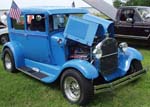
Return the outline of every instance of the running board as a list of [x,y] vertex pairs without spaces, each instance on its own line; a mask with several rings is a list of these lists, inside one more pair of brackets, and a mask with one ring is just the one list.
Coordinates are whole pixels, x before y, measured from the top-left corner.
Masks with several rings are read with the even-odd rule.
[[26,74],[31,76],[39,80],[42,80],[43,78],[50,77],[48,75],[43,73],[39,71],[40,72],[35,71],[32,69],[28,67],[26,67],[24,66],[17,69],[25,73]]

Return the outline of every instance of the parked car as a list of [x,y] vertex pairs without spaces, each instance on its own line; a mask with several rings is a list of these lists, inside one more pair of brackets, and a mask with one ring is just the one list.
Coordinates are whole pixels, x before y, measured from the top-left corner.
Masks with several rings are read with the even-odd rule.
[[56,7],[33,7],[31,8],[21,9],[22,13],[19,21],[8,16],[8,25],[10,42],[6,43],[3,47],[2,54],[2,58],[5,69],[10,72],[15,72],[19,70],[24,73],[45,83],[51,83],[57,80],[61,81],[60,82],[60,86],[64,96],[69,102],[74,103],[81,105],[87,104],[95,93],[97,93],[111,90],[136,79],[143,75],[145,71],[142,66],[141,61],[144,59],[140,52],[135,49],[131,47],[128,47],[127,43],[120,43],[119,45],[114,37],[114,29],[113,22],[88,14],[88,11],[83,9],[78,8]]
[[118,10],[118,12],[116,16],[115,27],[115,33],[117,38],[124,38],[133,39],[144,40],[149,41],[150,44],[150,7],[138,6],[126,6],[124,7],[120,7]]
[[117,9],[115,8],[111,5],[107,3],[103,0],[83,0],[86,2],[94,8],[108,16],[111,19],[109,20],[113,20],[115,25],[115,38],[122,40],[126,40],[137,41],[144,41],[145,44],[150,43],[150,7],[142,6],[123,6]]
[[4,44],[9,41],[8,31],[8,27],[1,22],[0,23],[0,44]]

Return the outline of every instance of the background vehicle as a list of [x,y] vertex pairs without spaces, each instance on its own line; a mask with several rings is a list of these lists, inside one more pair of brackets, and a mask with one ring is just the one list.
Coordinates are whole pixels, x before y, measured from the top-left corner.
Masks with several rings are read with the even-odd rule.
[[8,22],[9,34],[10,42],[6,43],[3,47],[2,58],[5,69],[10,72],[14,72],[17,70],[21,71],[28,75],[33,77],[45,83],[51,83],[59,79],[62,92],[69,102],[78,104],[83,105],[87,104],[95,93],[101,92],[108,91],[121,85],[132,81],[140,77],[146,72],[142,67],[141,62],[143,58],[140,52],[133,48],[128,47],[126,43],[122,43],[118,45],[116,40],[113,38],[114,28],[113,23],[109,21],[103,19],[89,14],[86,10],[78,8],[57,7],[53,8],[47,7],[31,7],[33,8],[22,9],[22,13],[19,21],[8,17]]
[[145,42],[150,43],[150,7],[138,6],[125,6],[121,7],[118,9],[115,8],[104,1],[102,0],[94,0],[96,1],[90,0],[83,0],[86,2],[94,8],[98,10],[106,15],[111,19],[114,21],[115,27],[115,36],[117,39],[128,40],[136,40],[147,41]]
[[9,41],[8,33],[8,29],[7,26],[6,26],[2,23],[0,21],[0,44],[4,44]]
[[130,6],[126,7],[122,7],[118,9],[118,12],[116,16],[115,27],[115,33],[117,38],[124,38],[133,39],[146,40],[150,41],[150,7],[134,6]]

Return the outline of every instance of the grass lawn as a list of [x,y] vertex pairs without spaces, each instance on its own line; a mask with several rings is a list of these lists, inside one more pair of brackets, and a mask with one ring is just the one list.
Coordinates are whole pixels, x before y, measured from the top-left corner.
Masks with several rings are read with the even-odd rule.
[[[15,74],[9,73],[4,70],[1,60],[0,62],[0,107],[79,107],[76,105],[72,105],[63,97],[58,84],[44,84],[20,72]],[[148,73],[138,80],[127,85],[119,88],[118,89],[111,92],[102,93],[95,96],[93,100],[88,106],[89,107],[150,107],[150,72],[148,72]],[[143,63],[144,67],[148,67],[150,64],[150,50],[139,48],[139,49],[142,53],[144,55],[144,59]]]

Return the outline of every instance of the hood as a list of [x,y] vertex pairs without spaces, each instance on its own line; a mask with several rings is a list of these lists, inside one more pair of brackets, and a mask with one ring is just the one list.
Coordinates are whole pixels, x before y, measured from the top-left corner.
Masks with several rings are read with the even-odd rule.
[[94,38],[98,28],[98,23],[93,22],[85,20],[84,19],[72,16],[70,16],[67,23],[64,33],[65,38],[67,38],[81,43],[86,45],[91,46],[93,42]]
[[117,9],[103,0],[84,0],[85,2],[97,10],[101,12],[110,18],[114,21],[116,20],[115,17],[116,19]]
[[108,31],[108,33],[111,32],[110,35],[113,36],[113,30],[114,32],[113,27],[114,29],[112,21],[110,21],[94,16],[87,14],[85,15],[81,18],[76,17],[72,16],[69,17],[64,33],[65,38],[67,38],[81,43],[85,45],[92,46],[95,35],[99,35],[104,37],[105,39],[105,35]]
[[85,14],[83,17],[83,19],[97,23],[102,26],[101,27],[100,29],[101,29],[99,33],[100,33],[101,36],[105,36],[106,33],[109,33],[109,36],[112,37],[114,36],[114,23],[112,21],[106,20],[102,18],[88,14]]

